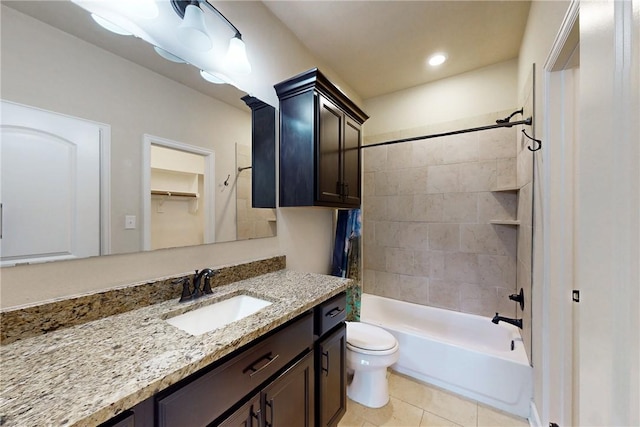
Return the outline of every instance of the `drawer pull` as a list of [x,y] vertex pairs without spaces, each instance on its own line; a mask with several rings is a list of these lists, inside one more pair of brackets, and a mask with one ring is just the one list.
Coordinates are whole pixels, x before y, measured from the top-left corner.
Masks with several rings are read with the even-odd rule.
[[[260,372],[267,367],[279,357],[278,353],[272,357],[270,352],[269,352],[255,361],[248,367],[243,370],[243,374],[244,374],[250,371],[249,376],[252,377]],[[267,360],[267,362],[263,365],[258,368],[254,366],[263,360]]]
[[337,316],[343,312],[344,310],[344,308],[342,308],[336,307],[324,315],[327,317],[333,318]]

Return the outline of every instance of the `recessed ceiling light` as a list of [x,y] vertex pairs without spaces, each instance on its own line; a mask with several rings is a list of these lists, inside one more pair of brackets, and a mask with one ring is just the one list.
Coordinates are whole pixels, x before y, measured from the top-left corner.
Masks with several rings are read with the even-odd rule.
[[441,53],[437,53],[437,54],[432,55],[428,60],[429,65],[433,66],[437,66],[443,64],[446,60],[447,59],[445,55]]

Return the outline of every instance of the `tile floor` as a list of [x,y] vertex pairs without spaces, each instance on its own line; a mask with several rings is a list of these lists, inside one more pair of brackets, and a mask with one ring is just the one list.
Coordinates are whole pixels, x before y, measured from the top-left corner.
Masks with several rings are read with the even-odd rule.
[[397,373],[390,371],[389,378],[390,402],[384,407],[377,409],[368,408],[348,399],[346,413],[337,427],[370,427],[381,426],[404,427],[516,427],[529,427],[528,420],[516,417],[433,386],[428,385]]

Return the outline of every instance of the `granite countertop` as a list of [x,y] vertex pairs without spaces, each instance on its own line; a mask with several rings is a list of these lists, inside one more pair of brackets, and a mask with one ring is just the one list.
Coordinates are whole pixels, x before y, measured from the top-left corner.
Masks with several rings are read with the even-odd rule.
[[[41,426],[96,425],[131,407],[303,313],[314,306],[346,289],[351,280],[323,275],[282,270],[212,289],[214,294],[184,304],[172,300],[35,337],[25,339],[0,347],[1,373],[0,426]],[[162,320],[168,317],[241,293],[267,299],[273,303],[252,315],[214,331],[198,336],[192,336]]]

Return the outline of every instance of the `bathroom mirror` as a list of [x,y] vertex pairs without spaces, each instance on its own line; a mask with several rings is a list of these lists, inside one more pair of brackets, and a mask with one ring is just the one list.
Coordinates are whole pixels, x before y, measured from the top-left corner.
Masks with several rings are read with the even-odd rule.
[[[110,227],[106,232],[108,247],[102,254],[132,253],[144,250],[144,201],[152,196],[143,192],[144,171],[143,164],[145,135],[172,141],[213,153],[213,160],[210,194],[214,209],[212,242],[238,240],[237,209],[237,180],[251,175],[237,169],[249,165],[237,163],[238,147],[245,147],[243,156],[252,149],[251,110],[241,99],[246,93],[230,85],[219,85],[204,81],[195,67],[168,61],[157,54],[151,45],[137,38],[112,34],[95,24],[87,13],[69,1],[2,1],[2,98],[12,102],[108,126],[110,141],[107,152],[108,208],[105,214]],[[270,223],[271,235],[275,235],[275,215],[264,214]],[[242,232],[240,236],[262,237],[265,233],[249,234]],[[248,190],[243,179],[243,195]],[[191,200],[188,209],[195,210]]]

